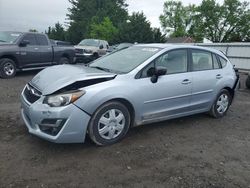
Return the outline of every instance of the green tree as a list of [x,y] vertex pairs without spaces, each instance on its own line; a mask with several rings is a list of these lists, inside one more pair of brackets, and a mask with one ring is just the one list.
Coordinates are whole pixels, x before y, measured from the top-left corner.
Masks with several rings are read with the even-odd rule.
[[66,36],[66,32],[63,27],[61,23],[57,22],[54,27],[48,27],[48,31],[45,32],[51,40],[52,39],[56,40],[60,40],[64,41],[66,39],[65,34]]
[[35,29],[29,29],[29,32],[39,32]]
[[193,6],[186,6],[188,7],[183,6],[182,2],[180,1],[169,0],[164,3],[163,15],[160,15],[160,22],[163,29],[165,33],[169,34],[173,37],[179,37],[186,36],[187,34],[188,26],[190,25],[191,21],[191,16],[193,8]]
[[247,40],[250,36],[249,29],[250,31],[250,11],[248,2],[241,2],[238,0],[225,0],[223,4],[219,4],[214,0],[203,0],[200,6],[196,7],[196,15],[192,18],[194,18],[194,23],[190,31],[194,36],[194,37],[198,37],[202,36],[214,42],[222,42],[239,41],[243,41]]
[[72,43],[77,43],[84,38],[86,38],[90,36],[91,29],[91,25],[93,22],[93,17],[95,17],[95,19],[96,23],[100,23],[102,22],[104,17],[109,17],[114,26],[117,28],[124,22],[127,20],[128,13],[127,12],[127,5],[124,0],[91,0],[85,1],[87,0],[69,0],[72,6],[69,9],[69,14],[67,14],[67,15],[69,22],[68,36]]
[[152,33],[153,31],[153,42],[160,43],[165,43],[166,41],[166,35],[162,34],[162,33],[159,28],[153,28]]
[[106,40],[110,42],[112,44],[115,39],[115,38],[118,33],[118,29],[116,28],[108,17],[105,17],[103,21],[100,23],[96,23],[96,21],[97,20],[93,19],[93,23],[90,26],[90,37],[92,38],[96,38]]
[[130,17],[129,15],[129,19],[120,26],[119,39],[119,41],[125,42],[129,42],[133,43],[136,42],[141,43],[145,43],[154,42],[153,33],[150,23],[147,19],[143,12],[134,12]]

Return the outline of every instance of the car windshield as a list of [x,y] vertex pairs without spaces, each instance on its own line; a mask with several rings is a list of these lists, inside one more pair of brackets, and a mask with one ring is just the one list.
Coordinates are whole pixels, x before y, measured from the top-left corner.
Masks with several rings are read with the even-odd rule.
[[105,70],[109,70],[110,72],[123,73],[127,73],[133,70],[134,69],[146,60],[161,50],[160,48],[150,47],[135,46],[119,51],[116,52],[96,60],[88,66]]
[[82,46],[97,46],[95,47],[99,46],[99,40],[91,39],[85,39],[83,40],[77,45]]
[[9,43],[15,43],[17,40],[21,35],[21,33],[16,32],[12,32],[0,31],[0,42]]

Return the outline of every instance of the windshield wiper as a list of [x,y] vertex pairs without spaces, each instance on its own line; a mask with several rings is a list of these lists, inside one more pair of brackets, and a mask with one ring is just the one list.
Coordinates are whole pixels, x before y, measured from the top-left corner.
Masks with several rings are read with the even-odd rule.
[[6,42],[8,41],[0,40],[0,42]]
[[90,66],[91,68],[95,68],[103,71],[110,72],[112,71],[110,69],[97,66]]

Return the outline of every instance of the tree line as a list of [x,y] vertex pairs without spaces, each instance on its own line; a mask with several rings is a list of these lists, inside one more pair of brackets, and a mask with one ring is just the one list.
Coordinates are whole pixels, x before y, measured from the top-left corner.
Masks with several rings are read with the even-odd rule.
[[158,28],[153,28],[143,12],[135,12],[129,15],[128,10],[128,6],[125,0],[69,0],[71,7],[67,16],[66,28],[60,23],[56,23],[53,27],[49,27],[46,32],[51,39],[60,40],[66,40],[76,44],[85,38],[97,38],[106,40],[112,44],[124,42],[139,43],[165,42],[167,37],[191,37],[197,42],[201,42],[204,37],[214,42],[223,42],[250,41],[250,15],[249,2],[237,0],[225,0],[221,5],[214,0],[204,0],[198,5],[191,4],[186,6],[180,1],[168,0],[164,3],[163,12],[159,18],[162,27],[162,31]]

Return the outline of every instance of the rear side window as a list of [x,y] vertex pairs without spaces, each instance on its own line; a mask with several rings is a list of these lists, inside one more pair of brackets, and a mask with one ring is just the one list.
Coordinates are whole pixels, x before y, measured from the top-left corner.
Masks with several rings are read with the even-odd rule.
[[46,37],[47,36],[41,35],[36,35],[36,38],[38,42],[38,45],[43,46],[48,46],[48,41]]
[[213,69],[213,65],[212,54],[209,52],[208,52],[201,50],[192,50],[192,70],[195,71],[209,70]]
[[25,40],[29,42],[28,46],[31,45],[29,46],[37,45],[37,42],[34,34],[26,34],[22,40],[23,42]]
[[226,66],[227,62],[228,61],[220,56],[218,56],[222,67],[223,68]]
[[219,69],[220,68],[220,64],[215,54],[211,55],[213,56],[213,61],[214,69]]

